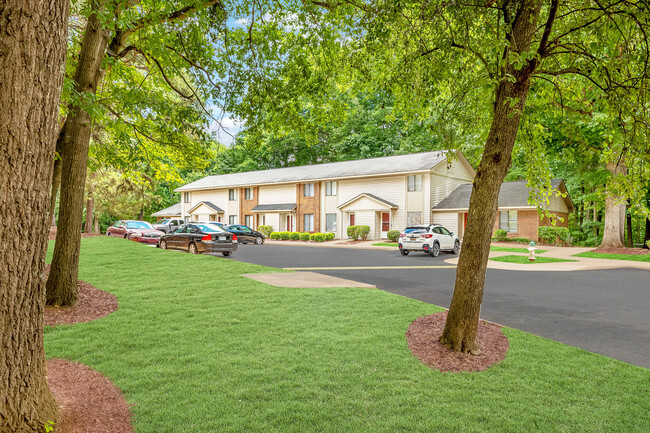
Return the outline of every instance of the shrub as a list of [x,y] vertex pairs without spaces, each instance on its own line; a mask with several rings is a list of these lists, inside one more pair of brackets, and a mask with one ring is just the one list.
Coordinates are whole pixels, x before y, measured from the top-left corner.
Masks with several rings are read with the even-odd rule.
[[505,242],[507,238],[507,231],[505,230],[496,230],[495,233],[495,238],[496,240],[501,242]]
[[400,232],[397,230],[391,230],[387,232],[387,237],[390,241],[395,242],[398,240]]
[[310,233],[304,232],[306,233],[300,233],[300,240],[306,241],[310,240]]
[[284,232],[280,232],[280,239],[284,240],[288,240],[289,238],[289,232],[287,231],[282,231]]
[[568,228],[562,227],[546,226],[538,227],[538,236],[541,242],[548,244],[566,244],[569,238],[570,233]]
[[290,232],[289,235],[289,239],[294,240],[299,240],[301,236],[302,235],[298,232]]
[[271,234],[273,231],[273,227],[269,225],[260,225],[259,227],[258,225],[257,231],[261,232],[264,236],[268,238]]
[[366,225],[359,225],[358,227],[357,225],[358,234],[359,238],[360,236],[362,240],[366,240],[370,231],[370,227]]
[[272,239],[276,239],[274,240],[280,239],[280,233],[278,232],[273,232],[270,234],[270,238]]
[[359,236],[358,229],[356,225],[351,225],[353,226],[348,226],[347,231],[348,238],[351,238],[355,240],[358,240]]
[[334,240],[335,236],[335,234],[333,233],[326,233],[325,235],[325,239],[326,241],[330,241]]
[[325,234],[323,233],[312,233],[310,236],[310,240],[321,242],[325,241]]

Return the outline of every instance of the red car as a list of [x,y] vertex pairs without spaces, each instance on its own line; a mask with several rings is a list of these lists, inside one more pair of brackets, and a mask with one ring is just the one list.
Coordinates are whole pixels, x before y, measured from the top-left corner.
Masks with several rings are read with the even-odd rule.
[[143,243],[148,244],[157,245],[161,236],[165,233],[164,232],[154,229],[150,223],[145,221],[129,220],[120,220],[108,228],[106,232],[107,236],[121,237]]

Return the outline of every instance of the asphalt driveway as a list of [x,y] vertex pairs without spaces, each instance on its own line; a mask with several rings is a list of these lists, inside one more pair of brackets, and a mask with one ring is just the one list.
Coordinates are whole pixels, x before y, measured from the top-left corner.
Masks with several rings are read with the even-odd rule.
[[[482,318],[637,365],[650,368],[650,272],[638,269],[614,269],[566,272],[510,271],[488,269],[481,313]],[[403,257],[397,252],[347,248],[326,248],[278,245],[246,245],[239,248],[233,259],[275,267],[307,270],[376,285],[380,289],[447,308],[452,296],[456,269],[443,261],[453,256],[443,252],[437,259],[417,252]]]

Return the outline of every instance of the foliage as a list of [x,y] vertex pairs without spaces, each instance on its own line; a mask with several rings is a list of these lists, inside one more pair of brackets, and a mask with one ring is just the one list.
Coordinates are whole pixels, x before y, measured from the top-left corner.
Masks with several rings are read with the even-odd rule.
[[611,431],[638,433],[647,431],[647,369],[506,327],[501,331],[508,336],[510,349],[504,361],[479,374],[449,374],[426,368],[410,353],[403,335],[413,319],[444,310],[435,306],[380,290],[339,288],[308,289],[274,287],[239,276],[245,273],[282,272],[278,269],[208,256],[180,254],[104,237],[82,238],[79,278],[118,297],[121,308],[98,321],[45,328],[45,350],[47,357],[73,359],[105,374],[138,405],[132,406],[134,429],[139,433],[240,431],[367,432],[426,431],[522,432],[527,431],[554,432],[560,430],[582,432]]
[[306,241],[310,240],[310,233],[306,232],[302,232],[304,233],[300,233],[300,240]]
[[356,225],[352,225],[347,227],[347,234],[348,238],[353,238],[351,239],[357,240],[359,239],[359,235],[358,230]]
[[387,237],[390,241],[395,242],[397,242],[400,233],[399,230],[389,230],[387,233]]
[[273,232],[270,234],[270,238],[275,240],[279,240],[280,238],[280,233],[278,232]]
[[358,235],[363,241],[367,240],[367,238],[370,232],[370,227],[366,225],[358,225],[357,228]]
[[312,233],[310,236],[310,240],[320,242],[322,242],[326,240],[326,234],[324,233]]
[[335,234],[330,232],[326,233],[325,234],[325,240],[327,241],[331,241],[335,239]]
[[582,257],[593,258],[606,259],[625,260],[629,261],[650,262],[650,254],[641,254],[637,255],[627,254],[604,254],[592,252],[585,252],[583,253],[575,254],[574,257]]
[[268,225],[261,225],[257,227],[257,231],[261,232],[264,236],[268,238],[274,230],[272,226]]
[[507,230],[500,229],[495,231],[495,239],[500,242],[502,242],[506,241],[507,237]]
[[279,238],[282,240],[288,240],[290,236],[290,232],[286,231],[281,231],[283,232],[279,232]]
[[562,259],[550,257],[537,257],[534,261],[530,261],[529,256],[521,255],[510,255],[506,256],[502,256],[490,258],[490,260],[502,262],[525,264],[547,263],[564,262],[574,262],[577,260],[566,259]]
[[[522,253],[527,254],[530,252],[525,248],[509,247],[491,246],[490,251],[507,252]],[[541,254],[548,251],[549,250],[538,249],[534,252],[537,254]]]
[[549,226],[539,226],[538,229],[538,236],[541,242],[552,245],[560,243],[566,245],[569,237],[569,229],[565,227]]
[[292,240],[299,240],[301,236],[302,235],[298,232],[291,232],[289,235],[289,239]]

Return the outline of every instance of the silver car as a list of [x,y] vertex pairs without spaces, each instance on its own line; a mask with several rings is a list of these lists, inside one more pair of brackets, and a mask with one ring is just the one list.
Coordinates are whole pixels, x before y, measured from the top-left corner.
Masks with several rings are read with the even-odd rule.
[[401,255],[408,255],[410,251],[421,251],[429,254],[433,257],[437,257],[440,251],[448,251],[454,254],[459,254],[461,243],[459,238],[443,226],[438,224],[433,224],[429,225],[413,225],[408,227],[401,232],[398,242]]

